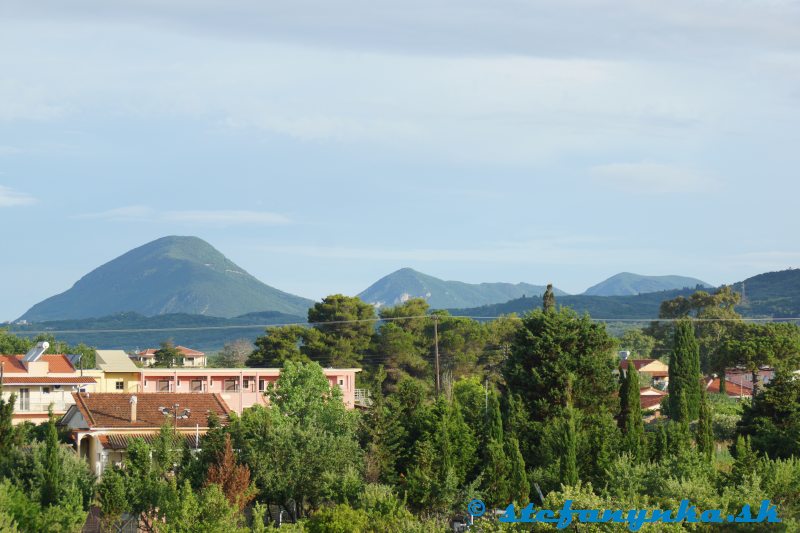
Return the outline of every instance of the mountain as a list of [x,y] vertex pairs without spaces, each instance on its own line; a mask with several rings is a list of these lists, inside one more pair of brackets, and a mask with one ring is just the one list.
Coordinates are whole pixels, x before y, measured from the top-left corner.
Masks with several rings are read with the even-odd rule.
[[[545,286],[533,285],[525,283],[488,283],[472,284],[456,281],[447,281],[407,268],[403,268],[380,279],[358,295],[363,301],[380,306],[392,306],[414,297],[425,298],[432,308],[439,309],[454,307],[470,307],[503,302],[526,295],[539,296],[545,292]],[[557,295],[566,293],[555,289]]]
[[708,288],[712,286],[696,278],[672,275],[662,276],[648,276],[625,272],[621,272],[587,289],[583,294],[589,296],[618,296],[633,295],[679,289],[701,287]]
[[[790,269],[782,271],[760,274],[732,284],[732,289],[740,294],[744,291],[744,298],[736,310],[745,317],[800,318],[800,269]],[[557,297],[557,305],[569,307],[580,313],[589,313],[593,319],[648,319],[657,318],[661,302],[679,296],[688,296],[695,292],[695,288],[684,288],[673,290],[622,296],[569,295]],[[522,314],[536,308],[540,308],[542,304],[541,298],[527,297],[512,300],[504,303],[470,308],[450,309],[451,314],[465,316],[496,316],[512,313]]]
[[86,275],[65,292],[49,298],[35,305],[19,318],[28,322],[97,317],[130,311],[149,316],[171,313],[182,313],[226,317],[232,317],[252,312],[275,311],[292,315],[305,316],[313,301],[280,291],[261,282],[231,261],[207,242],[197,237],[167,236],[134,249],[99,267]]

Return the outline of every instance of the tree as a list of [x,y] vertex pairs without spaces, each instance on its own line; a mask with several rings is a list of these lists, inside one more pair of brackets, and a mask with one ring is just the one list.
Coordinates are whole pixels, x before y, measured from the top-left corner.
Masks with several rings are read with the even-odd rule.
[[258,337],[255,342],[255,348],[246,360],[246,365],[250,367],[282,367],[287,361],[298,362],[310,362],[309,358],[305,353],[304,347],[310,343],[313,344],[318,342],[319,332],[299,325],[287,325],[289,326],[271,327],[266,329],[265,335]]
[[111,530],[114,524],[118,522],[123,514],[129,510],[124,478],[117,468],[113,467],[105,470],[102,478],[97,488],[97,502],[100,508],[102,515],[103,530]]
[[252,343],[246,339],[239,339],[234,341],[226,343],[220,351],[217,358],[217,362],[218,366],[226,368],[233,368],[244,367],[247,360],[254,348]]
[[704,386],[701,390],[701,398],[698,423],[696,429],[695,439],[698,451],[705,456],[710,462],[713,457],[715,443],[712,426],[712,418],[705,389]]
[[751,404],[745,408],[737,430],[739,435],[748,437],[753,449],[765,454],[772,458],[786,458],[800,455],[800,380],[789,372],[781,371],[763,389],[762,393],[754,397]]
[[643,421],[640,400],[639,375],[633,361],[629,361],[625,372],[621,367],[620,406],[619,425],[623,435],[623,447],[634,459],[641,460],[645,458],[644,426]]
[[687,408],[685,414],[689,417],[688,421],[695,420],[699,413],[701,379],[699,357],[699,347],[695,337],[693,323],[689,320],[680,320],[676,326],[673,341],[673,349],[669,367],[669,383],[668,387],[669,393],[669,411],[670,417],[677,421],[682,421],[680,407],[681,398],[685,397]]
[[16,395],[12,393],[7,400],[2,394],[2,383],[0,383],[0,463],[8,456],[11,450],[12,445],[14,441],[15,433],[13,423],[13,412],[16,399]]
[[232,447],[230,434],[225,434],[224,450],[217,456],[217,463],[210,466],[207,477],[206,485],[215,484],[219,485],[231,505],[242,511],[255,496],[255,489],[250,482],[250,471],[247,466],[238,464]]
[[534,311],[523,318],[522,327],[517,334],[503,373],[510,391],[519,395],[525,403],[532,420],[542,421],[559,417],[566,406],[566,394],[569,377],[573,376],[572,399],[574,407],[591,413],[616,411],[615,406],[613,373],[616,359],[612,353],[615,343],[606,331],[605,325],[592,322],[588,316],[579,316],[569,309],[563,308],[553,312]]
[[57,505],[61,496],[60,491],[63,480],[62,462],[59,453],[60,446],[53,413],[51,405],[49,412],[45,445],[44,465],[44,477],[41,490],[41,502],[43,506]]
[[326,297],[308,310],[308,321],[322,334],[317,342],[308,344],[307,348],[312,360],[323,362],[326,366],[343,367],[351,367],[358,366],[371,341],[375,326],[375,310],[373,306],[362,301],[358,298],[337,294]]
[[757,395],[759,386],[759,371],[762,366],[773,365],[783,370],[795,370],[800,359],[800,330],[796,325],[787,323],[759,324],[746,324],[742,323],[733,328],[729,337],[722,344],[720,351],[731,364],[743,366],[751,372],[753,385],[753,394]]
[[631,351],[635,358],[640,359],[649,358],[656,344],[656,339],[651,336],[646,334],[640,328],[633,328],[625,331],[620,339],[619,346],[621,349]]
[[556,301],[554,293],[552,284],[548,284],[545,291],[543,295],[543,312],[554,312],[556,309]]
[[177,366],[183,366],[183,356],[170,339],[161,343],[161,348],[154,353],[154,366],[162,368],[171,368]]
[[386,322],[379,327],[373,342],[373,352],[378,354],[385,363],[385,370],[387,375],[386,386],[388,391],[394,390],[397,382],[407,376],[419,378],[423,377],[429,368],[428,362],[424,359],[425,347],[420,345],[414,333],[403,327],[398,322]]
[[340,502],[353,499],[361,485],[362,453],[356,438],[357,413],[346,410],[339,387],[330,385],[322,369],[317,363],[301,364],[287,362],[278,380],[269,390],[269,407],[258,406],[245,410],[240,421],[236,421],[232,430],[236,441],[241,447],[241,459],[247,465],[263,499],[268,502],[283,504],[292,514],[297,503],[297,514],[302,515],[326,501]]
[[562,452],[559,463],[561,484],[568,486],[573,486],[577,484],[578,480],[577,449],[577,430],[575,418],[575,409],[569,404],[564,412],[563,428]]

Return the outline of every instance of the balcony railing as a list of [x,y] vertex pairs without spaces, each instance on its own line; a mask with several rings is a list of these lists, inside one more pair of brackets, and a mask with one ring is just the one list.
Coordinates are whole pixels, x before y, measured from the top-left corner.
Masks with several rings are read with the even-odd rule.
[[354,389],[354,403],[357,405],[367,407],[371,406],[372,401],[369,389]]
[[18,398],[14,408],[15,412],[22,413],[47,413],[52,404],[53,412],[65,412],[74,403],[69,403],[61,400],[53,401],[22,401]]

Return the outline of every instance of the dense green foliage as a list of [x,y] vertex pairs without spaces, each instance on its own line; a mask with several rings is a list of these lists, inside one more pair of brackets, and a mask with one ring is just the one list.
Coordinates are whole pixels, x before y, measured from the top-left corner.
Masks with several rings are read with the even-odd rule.
[[[696,340],[693,323],[688,320],[681,320],[675,327],[672,352],[669,367],[669,412],[674,419],[681,422],[687,422],[697,419],[699,413],[701,393],[701,379],[699,346]],[[685,402],[685,409],[681,409],[681,402]]]
[[[796,326],[784,324],[702,331],[693,329],[694,310],[677,324],[650,337],[639,330],[621,340],[646,351],[658,341],[671,352],[670,417],[645,421],[639,403],[640,378],[633,365],[621,376],[616,350],[622,346],[602,324],[555,304],[522,316],[481,322],[430,311],[425,300],[413,299],[374,315],[374,309],[353,298],[336,295],[323,300],[313,311],[314,325],[270,329],[257,339],[249,364],[281,364],[284,372],[267,393],[269,401],[223,421],[212,418],[198,450],[187,448],[167,423],[153,441],[132,440],[122,468],[109,470],[96,487],[85,464],[58,441],[54,425],[11,427],[0,403],[0,527],[23,531],[76,530],[92,501],[100,507],[105,525],[132,514],[154,531],[264,531],[267,524],[290,521],[287,531],[421,532],[446,530],[451,520],[464,520],[468,501],[480,497],[491,510],[515,503],[557,508],[569,497],[578,509],[676,508],[685,497],[702,509],[719,509],[726,514],[771,498],[784,522],[776,531],[793,531],[800,527],[800,381],[787,371],[797,366]],[[701,333],[714,357],[724,353],[744,365],[750,344],[783,371],[750,402],[705,393],[700,381]],[[371,406],[362,410],[346,410],[339,386],[331,386],[318,362],[338,361],[362,365],[361,386],[371,390]],[[477,521],[475,530],[510,531],[487,515]],[[434,338],[438,339],[442,390],[435,389]],[[657,524],[644,531],[674,531]],[[713,335],[720,335],[720,348],[712,346]],[[336,317],[359,320],[353,323],[337,322]]]

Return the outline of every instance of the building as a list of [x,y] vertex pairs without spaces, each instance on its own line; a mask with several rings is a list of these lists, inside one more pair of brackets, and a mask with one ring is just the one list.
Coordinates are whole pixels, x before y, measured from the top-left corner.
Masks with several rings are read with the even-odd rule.
[[[187,367],[205,367],[207,363],[206,353],[178,345],[174,347],[182,354],[183,358],[182,366]],[[156,348],[152,348],[135,353],[131,358],[139,362],[144,366],[153,366],[155,362],[155,353],[160,349]]]
[[10,355],[0,356],[0,373],[2,384],[2,397],[8,400],[12,394],[17,395],[12,420],[15,425],[25,421],[39,423],[48,419],[48,410],[52,407],[54,415],[62,416],[73,403],[72,393],[87,388],[94,389],[97,379],[75,368],[74,363],[78,359],[62,354],[43,354],[49,347],[48,342],[40,342],[25,355]]
[[[234,412],[241,414],[242,410],[257,404],[266,405],[265,393],[270,383],[274,383],[280,375],[281,369],[275,368],[211,368],[193,369],[185,368],[141,368],[141,384],[139,390],[145,393],[167,392],[176,393],[218,393]],[[326,368],[324,372],[331,386],[337,386],[342,390],[344,404],[349,408],[355,407],[355,378],[360,369],[334,369]]]
[[123,462],[130,439],[137,438],[152,441],[168,417],[177,432],[193,446],[199,447],[200,438],[209,429],[208,418],[211,413],[215,413],[223,424],[227,422],[230,409],[219,394],[197,393],[101,393],[73,392],[73,403],[58,424],[69,427],[76,452],[87,461],[96,475],[100,476],[106,467]]
[[[746,398],[752,398],[752,385],[742,381],[741,383],[729,380],[726,380],[725,386],[726,394],[730,397],[741,399]],[[707,393],[720,394],[720,379],[715,377],[705,378],[704,382]]]
[[95,392],[124,392],[133,393],[140,392],[141,380],[141,369],[135,365],[126,352],[122,350],[95,350],[96,368],[83,372],[87,375],[94,377],[97,382],[93,390]]
[[668,383],[669,367],[657,359],[625,359],[620,361],[620,366],[624,372],[627,370],[629,364],[633,363],[640,375],[645,375],[652,380],[652,384],[658,388],[666,388]]

